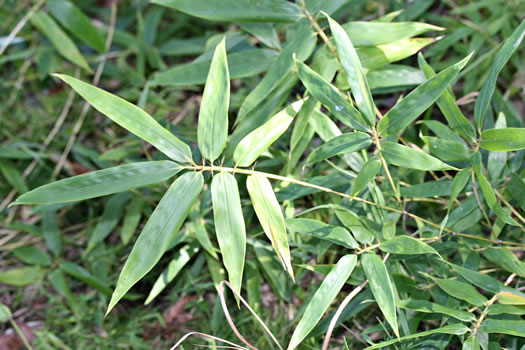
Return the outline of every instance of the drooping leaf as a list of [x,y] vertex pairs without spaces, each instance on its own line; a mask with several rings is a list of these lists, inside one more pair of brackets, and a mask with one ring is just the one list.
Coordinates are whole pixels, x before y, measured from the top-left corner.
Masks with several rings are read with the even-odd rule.
[[369,135],[361,132],[352,132],[343,134],[332,139],[312,151],[307,160],[306,165],[309,165],[321,161],[340,154],[346,154],[364,149],[372,144],[372,140]]
[[358,244],[346,229],[342,227],[326,224],[318,220],[299,218],[291,218],[285,221],[288,229],[307,235],[311,235],[320,239],[329,241],[336,244],[343,246],[349,249],[355,249],[360,248]]
[[509,249],[505,247],[500,248],[489,248],[484,252],[484,256],[489,260],[494,263],[502,267],[509,272],[517,274],[518,276],[525,277],[525,264],[517,258],[517,256]]
[[394,238],[390,240],[382,242],[379,247],[382,251],[397,254],[405,254],[409,255],[414,254],[435,254],[439,255],[437,251],[433,248],[421,241],[410,236],[403,235]]
[[21,196],[16,200],[15,205],[24,204],[46,204],[72,202],[102,196],[156,183],[167,180],[182,170],[180,166],[173,162],[169,161],[150,161],[152,162],[133,163],[110,168],[80,175],[44,185]]
[[133,285],[137,282],[156,265],[168,247],[170,243],[177,235],[193,204],[202,190],[203,186],[203,178],[202,173],[190,172],[182,175],[172,184],[161,200],[149,219],[137,240],[121,272],[116,286],[110,301],[107,312],[108,313]]
[[353,21],[348,23],[343,24],[342,27],[348,35],[355,46],[376,46],[390,43],[422,34],[429,31],[441,31],[445,29],[443,28],[429,24],[417,22],[397,22],[387,23],[368,21]]
[[461,281],[450,279],[433,278],[439,287],[448,294],[458,299],[466,301],[468,303],[478,306],[482,306],[489,300],[481,294],[471,285],[467,283]]
[[481,135],[481,147],[487,150],[492,151],[511,151],[523,149],[525,148],[525,128],[501,128],[499,129],[492,129],[484,130]]
[[522,20],[521,24],[517,27],[509,38],[505,42],[494,59],[494,62],[490,70],[489,75],[476,100],[474,111],[474,119],[480,131],[483,126],[483,121],[496,86],[497,78],[500,72],[515,51],[517,50],[525,36],[525,20]]
[[248,167],[273,143],[286,131],[292,122],[294,117],[300,109],[304,101],[305,100],[299,100],[290,105],[286,108],[282,110],[261,126],[253,131],[241,140],[235,149],[233,157],[236,164],[242,167]]
[[248,176],[246,184],[255,212],[264,231],[271,243],[284,268],[294,280],[294,276],[291,264],[291,258],[285,222],[282,212],[270,182],[265,176],[258,174]]
[[381,152],[387,161],[391,164],[398,166],[407,168],[427,171],[432,170],[454,170],[455,168],[421,151],[399,144],[386,141],[388,142],[383,142]]
[[144,111],[136,106],[112,94],[70,76],[57,74],[56,76],[64,81],[71,86],[74,90],[91,104],[96,109],[124,128],[141,138],[150,143],[169,157],[178,162],[188,163],[192,161],[190,147],[180,140],[170,132],[164,128],[148,114]]
[[211,186],[214,218],[215,220],[215,229],[221,252],[223,262],[228,272],[229,280],[232,285],[238,293],[240,293],[246,252],[246,233],[244,219],[241,206],[238,187],[234,175],[225,172],[214,175]]
[[397,301],[396,305],[399,307],[426,313],[438,313],[451,316],[459,320],[467,322],[473,321],[475,319],[475,315],[472,313],[443,306],[439,304],[427,301],[421,300],[406,299]]
[[172,8],[190,15],[214,21],[237,22],[294,22],[300,19],[303,15],[299,7],[293,3],[282,0],[268,0],[256,2],[251,0],[154,0],[151,2]]
[[522,320],[505,320],[487,319],[481,324],[480,331],[487,333],[495,333],[512,335],[521,337],[525,337],[525,322]]
[[373,253],[364,253],[361,258],[361,262],[372,292],[377,303],[385,318],[398,338],[399,338],[398,324],[397,319],[394,292],[390,277],[386,267],[380,257]]
[[403,99],[394,106],[379,122],[377,127],[378,133],[384,136],[394,134],[402,130],[407,126],[436,101],[452,82],[460,71],[467,63],[471,56],[470,55],[439,73],[415,89]]
[[324,279],[320,286],[308,304],[301,320],[295,329],[287,349],[292,350],[296,348],[312,330],[319,321],[341,289],[344,284],[351,274],[357,262],[357,256],[349,254],[342,257]]
[[198,127],[198,141],[199,149],[205,158],[212,162],[220,156],[226,144],[226,140],[228,132],[228,113],[230,94],[230,85],[228,68],[226,56],[225,39],[223,39],[220,44],[216,47],[215,51],[204,90],[199,114]]
[[352,197],[358,195],[375,177],[381,168],[381,161],[379,157],[375,156],[370,158],[363,166],[359,172],[356,178],[352,187],[351,193]]

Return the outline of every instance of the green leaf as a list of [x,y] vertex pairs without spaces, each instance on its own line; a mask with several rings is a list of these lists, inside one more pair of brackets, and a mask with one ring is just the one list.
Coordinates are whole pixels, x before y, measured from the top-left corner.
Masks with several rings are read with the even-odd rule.
[[397,337],[399,338],[399,334],[396,311],[394,292],[390,277],[386,267],[380,257],[373,253],[364,253],[361,258],[361,261],[363,269],[369,282],[370,287],[376,301],[385,318],[392,328]]
[[502,291],[497,294],[497,298],[499,303],[501,304],[510,305],[525,305],[525,297],[523,294],[519,294],[508,291]]
[[381,152],[387,161],[391,164],[402,167],[426,171],[433,170],[456,170],[456,168],[452,167],[436,158],[429,155],[421,151],[406,146],[391,142],[383,142]]
[[31,23],[50,40],[53,45],[62,56],[71,62],[84,69],[89,72],[92,70],[73,42],[67,35],[48,14],[40,10],[33,15],[30,19]]
[[284,133],[292,122],[294,117],[300,109],[304,101],[303,99],[295,102],[279,112],[261,126],[253,131],[241,140],[235,149],[233,157],[234,161],[238,166],[245,167],[249,166],[258,159],[260,155]]
[[20,194],[27,193],[28,189],[27,185],[24,178],[21,173],[17,168],[10,160],[6,159],[0,159],[0,172],[7,182]]
[[10,310],[6,305],[2,304],[0,304],[0,322],[5,322],[9,321],[12,317],[12,314]]
[[494,59],[494,62],[490,70],[487,80],[481,89],[476,101],[474,109],[474,119],[480,131],[483,126],[483,121],[496,86],[497,79],[500,72],[512,55],[518,48],[525,35],[525,20],[523,20],[520,25],[516,28],[512,34],[505,42]]
[[487,150],[494,151],[511,151],[523,149],[525,148],[525,128],[501,128],[499,129],[494,129],[484,130],[481,135],[481,147]]
[[60,270],[69,275],[91,287],[98,291],[107,296],[111,295],[111,288],[101,280],[94,276],[86,269],[74,263],[65,261],[59,265]]
[[394,134],[402,130],[407,126],[434,103],[454,80],[461,69],[466,65],[472,54],[459,62],[449,67],[436,75],[415,89],[403,99],[394,106],[379,122],[377,128],[379,134],[384,136]]
[[399,307],[420,312],[427,313],[438,313],[448,315],[460,320],[467,322],[471,322],[475,319],[475,315],[470,312],[455,309],[443,306],[439,304],[430,302],[429,301],[408,299],[406,300],[400,300],[395,304]]
[[376,88],[378,92],[404,90],[421,84],[425,82],[425,78],[423,72],[416,68],[410,66],[398,64],[388,64],[388,65],[369,71],[366,76],[370,89],[375,90]]
[[365,74],[356,51],[348,35],[340,25],[327,15],[329,23],[336,46],[337,52],[342,66],[346,74],[353,96],[360,111],[369,125],[375,125],[375,107]]
[[315,98],[325,105],[332,115],[350,128],[367,132],[366,124],[361,113],[352,106],[341,93],[340,93],[328,82],[313,70],[303,63],[296,61],[296,65],[298,70],[298,74],[300,79],[306,88],[312,95]]
[[355,213],[348,209],[344,207],[337,205],[332,205],[332,209],[333,209],[337,217],[345,227],[349,228],[358,242],[364,244],[372,243],[375,237],[360,221],[359,218]]
[[108,314],[116,304],[126,293],[129,289],[152,269],[160,259],[178,233],[192,206],[199,195],[203,188],[203,177],[201,173],[192,172],[188,172],[179,177],[170,187],[157,206],[145,226],[137,240],[121,272],[116,286],[111,298],[107,312]]
[[95,245],[103,241],[113,230],[117,225],[120,220],[124,208],[130,197],[129,193],[124,192],[112,196],[107,202],[102,216],[89,237],[88,242],[88,251],[94,248]]
[[370,158],[363,166],[359,172],[352,186],[350,195],[354,196],[358,195],[375,177],[381,168],[381,162],[379,157],[375,156]]
[[57,74],[56,76],[64,81],[71,86],[74,90],[91,104],[97,110],[108,117],[121,126],[154,146],[169,157],[178,162],[186,163],[192,161],[191,152],[189,146],[180,140],[167,130],[162,127],[159,123],[143,110],[121,98],[70,76]]
[[[471,141],[475,141],[476,135],[474,128],[467,118],[463,114],[456,103],[455,98],[447,88],[437,100],[437,103],[443,115],[447,121],[449,126],[460,135],[466,139]],[[426,62],[421,53],[418,56],[419,66],[424,73],[426,78],[430,79],[434,77],[435,73],[431,66]]]
[[482,306],[488,301],[487,298],[482,295],[471,285],[467,283],[456,280],[448,279],[432,278],[437,284],[441,289],[451,296],[477,306]]
[[360,248],[358,244],[346,229],[342,227],[326,224],[318,220],[298,218],[291,218],[286,220],[286,225],[288,229],[302,234],[311,235],[320,239],[329,241],[336,244],[343,246],[349,249],[355,249]]
[[357,256],[349,254],[342,257],[325,278],[309,302],[299,323],[295,329],[287,349],[292,350],[296,348],[306,337],[312,330],[324,314],[343,286],[355,267],[357,260]]
[[371,137],[367,134],[360,132],[352,132],[343,134],[332,139],[312,151],[307,160],[306,165],[309,165],[323,160],[340,154],[346,154],[358,151],[362,149],[366,148],[372,144]]
[[421,138],[427,145],[431,153],[435,155],[440,159],[447,161],[465,161],[470,158],[471,152],[464,143],[460,143],[455,141],[429,136],[421,136]]
[[515,254],[509,249],[505,247],[500,248],[489,248],[484,252],[484,256],[489,260],[494,263],[502,267],[509,272],[517,274],[518,276],[525,277],[525,264],[517,258]]
[[480,288],[493,293],[497,293],[504,288],[504,284],[486,274],[475,271],[450,263],[449,263],[456,272],[462,277],[469,282]]
[[241,23],[240,26],[242,29],[256,37],[260,41],[267,46],[274,49],[280,49],[280,42],[277,33],[271,24],[267,23]]
[[439,254],[436,250],[425,243],[419,240],[407,235],[402,235],[387,241],[381,242],[379,247],[382,251],[397,254],[405,254],[409,255],[416,254]]
[[479,330],[486,333],[495,333],[512,335],[521,337],[525,337],[525,322],[522,320],[500,320],[486,319],[482,324]]
[[272,244],[273,248],[280,260],[285,270],[288,272],[293,280],[294,276],[291,264],[291,259],[285,222],[281,209],[273,191],[271,184],[265,176],[258,174],[248,176],[246,184],[255,212],[264,231]]
[[198,250],[198,248],[193,248],[187,245],[180,249],[176,252],[173,258],[168,265],[164,270],[159,276],[155,282],[144,304],[147,305],[157,297],[178,274],[191,258]]
[[44,271],[37,267],[34,266],[30,267],[23,267],[13,268],[0,272],[0,284],[4,284],[10,286],[20,287],[39,282],[44,275]]
[[144,206],[144,201],[135,197],[127,207],[121,230],[121,239],[123,244],[128,244],[131,238],[135,232],[140,222],[142,210]]
[[45,252],[31,245],[26,245],[17,248],[13,250],[13,254],[18,258],[24,262],[28,264],[33,264],[38,265],[47,266],[51,264],[51,257]]
[[228,131],[228,113],[230,94],[230,85],[228,67],[226,57],[225,38],[217,45],[210,68],[206,84],[203,93],[198,122],[198,142],[199,148],[203,156],[211,162],[218,158],[224,149],[226,142]]
[[190,15],[214,21],[237,22],[295,22],[304,16],[297,5],[283,0],[267,0],[263,1],[243,0],[152,0],[153,3],[173,8]]
[[229,276],[229,280],[236,291],[240,294],[246,251],[246,233],[238,186],[234,176],[229,173],[223,172],[214,176],[211,185],[214,218],[215,222],[215,229],[223,261]]
[[355,46],[376,46],[390,43],[422,34],[429,31],[441,31],[445,29],[443,28],[429,24],[417,22],[400,22],[386,23],[367,21],[354,21],[342,25],[342,27],[346,32]]
[[47,184],[18,197],[14,205],[27,204],[46,204],[72,202],[106,195],[124,191],[141,186],[145,186],[167,180],[182,170],[180,166],[173,162],[169,161],[153,161],[149,162],[132,163],[80,175]]
[[470,337],[463,343],[462,350],[480,350],[480,346],[479,341],[477,337]]
[[74,35],[80,40],[87,44],[101,53],[105,52],[105,40],[96,27],[92,24],[90,20],[79,8],[69,1],[65,0],[49,0],[46,4],[46,6],[55,19],[58,21]]

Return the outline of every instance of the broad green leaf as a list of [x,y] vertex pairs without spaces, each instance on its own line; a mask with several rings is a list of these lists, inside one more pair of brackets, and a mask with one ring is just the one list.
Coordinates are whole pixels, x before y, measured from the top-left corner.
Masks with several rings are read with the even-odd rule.
[[360,111],[369,125],[375,125],[375,107],[365,74],[356,51],[350,38],[341,26],[331,18],[327,16],[335,43],[340,62],[346,74],[353,96]]
[[511,305],[525,305],[525,296],[516,294],[508,291],[502,291],[497,294],[498,302],[502,304]]
[[367,132],[366,123],[362,116],[346,99],[343,95],[336,90],[330,83],[325,80],[318,74],[306,65],[300,62],[296,61],[299,77],[306,88],[312,95],[315,98],[325,105],[330,112],[333,115],[344,124],[354,129]]
[[363,166],[359,172],[352,186],[351,195],[354,196],[358,195],[375,177],[381,168],[381,162],[379,157],[375,156],[370,158]]
[[292,350],[296,348],[306,337],[312,330],[319,321],[339,292],[344,284],[351,274],[356,265],[357,259],[356,255],[349,254],[342,257],[324,279],[320,286],[317,290],[308,304],[301,320],[295,329],[287,349]]
[[370,350],[383,348],[390,345],[407,340],[414,339],[434,334],[442,334],[463,335],[469,331],[468,327],[460,323],[456,323],[439,328],[431,330],[413,334],[399,338],[400,339],[394,339],[382,342],[369,347],[365,348],[365,350]]
[[189,146],[180,140],[167,130],[162,127],[159,123],[143,110],[121,98],[70,76],[57,74],[56,76],[64,81],[71,86],[74,90],[91,104],[96,109],[130,132],[150,143],[169,157],[178,162],[188,163],[192,161],[191,152]]
[[30,19],[30,22],[41,32],[45,35],[61,55],[68,60],[89,72],[92,70],[73,42],[67,35],[48,14],[40,10],[33,15]]
[[102,281],[93,275],[86,269],[76,264],[71,262],[65,261],[59,265],[60,270],[69,275],[91,287],[105,295],[110,296],[112,291],[110,287]]
[[405,254],[409,255],[414,254],[435,254],[439,255],[436,250],[425,243],[419,240],[407,235],[402,235],[387,241],[381,242],[379,247],[382,251],[397,254]]
[[497,293],[504,288],[504,284],[486,274],[471,270],[464,267],[449,263],[456,272],[462,277],[469,282],[480,288],[493,293]]
[[399,334],[394,293],[394,292],[390,277],[386,267],[380,257],[373,253],[364,253],[361,258],[361,261],[363,269],[369,282],[370,287],[376,301],[385,318],[398,338],[399,338]]
[[267,0],[263,1],[243,0],[152,0],[153,3],[173,8],[190,15],[214,21],[237,22],[295,22],[304,16],[299,7],[293,3],[288,2],[284,0]]
[[521,337],[525,337],[525,322],[522,320],[503,320],[487,319],[481,324],[480,331],[487,333],[495,333],[512,335]]
[[383,142],[381,152],[387,161],[391,164],[402,167],[426,171],[433,170],[455,170],[455,168],[421,151],[406,146],[391,142]]
[[372,144],[372,139],[368,134],[360,132],[352,132],[343,134],[332,139],[312,151],[307,160],[306,165],[312,164],[340,154],[345,154],[358,151],[366,148]]
[[223,172],[214,176],[211,185],[214,218],[215,222],[215,228],[217,239],[221,252],[223,262],[228,272],[229,280],[236,291],[240,294],[246,251],[246,233],[238,186],[234,176],[229,173]]
[[131,202],[127,207],[122,226],[120,235],[123,244],[128,244],[136,230],[140,222],[142,210],[144,206],[144,201],[138,198],[134,198]]
[[451,296],[477,306],[482,306],[488,301],[487,298],[482,295],[471,285],[467,283],[452,279],[448,279],[432,278],[437,284],[441,289]]
[[425,77],[422,71],[416,68],[410,66],[398,64],[388,64],[388,65],[369,71],[366,76],[370,89],[375,90],[377,88],[378,92],[389,91],[406,90],[405,89],[417,86],[425,82]]
[[470,322],[475,319],[475,315],[469,312],[464,311],[451,308],[443,306],[439,304],[430,302],[429,301],[408,299],[406,300],[400,300],[395,304],[399,307],[425,313],[438,313],[451,316],[455,318],[466,322]]
[[[250,49],[242,51],[227,54],[228,71],[231,79],[236,79],[254,76],[265,71],[270,67],[279,54],[275,50],[261,49]],[[211,59],[197,62],[184,63],[154,74],[153,78],[150,82],[150,86],[177,86],[198,85],[205,84],[211,64]]]
[[525,148],[525,128],[501,128],[499,129],[494,129],[484,130],[481,135],[481,147],[487,150],[494,151],[511,151],[523,149]]
[[346,32],[355,46],[376,46],[390,43],[422,34],[429,31],[441,31],[445,29],[443,28],[429,24],[417,22],[400,22],[386,23],[367,21],[354,21],[342,25],[342,27]]
[[449,201],[449,211],[452,204],[461,192],[468,182],[470,178],[470,169],[463,169],[456,173],[456,174],[452,182],[451,187],[451,191]]
[[525,20],[523,20],[520,25],[516,28],[512,34],[505,42],[494,59],[494,62],[490,70],[489,75],[478,96],[476,99],[474,110],[474,119],[480,131],[483,126],[483,121],[496,86],[497,79],[500,72],[512,55],[518,48],[525,35]]
[[363,244],[367,244],[372,242],[375,238],[374,234],[369,231],[360,221],[358,216],[350,210],[344,207],[337,205],[331,205],[337,217],[345,227],[349,228],[353,234],[357,241]]
[[489,260],[494,263],[502,267],[509,272],[517,274],[518,276],[525,277],[525,264],[521,261],[518,258],[511,250],[505,247],[500,248],[489,248],[485,251],[483,255]]
[[30,267],[23,267],[11,268],[7,270],[0,272],[0,284],[11,286],[20,287],[39,282],[44,275],[44,271],[38,267],[32,266]]
[[264,231],[271,243],[285,270],[288,272],[293,280],[294,276],[291,264],[291,259],[288,241],[285,221],[280,207],[270,182],[265,176],[258,174],[248,176],[246,184],[255,212]]
[[65,0],[48,0],[46,6],[55,19],[58,21],[74,35],[80,40],[89,45],[102,54],[105,50],[105,40],[98,30],[91,22],[89,18],[77,7],[69,1]]
[[[507,163],[508,157],[508,152],[504,151],[491,151],[488,156],[487,163],[487,169],[490,180],[491,179],[494,181],[499,179]],[[507,128],[507,119],[504,113],[500,112],[498,116],[494,125],[494,129],[503,129]],[[525,133],[523,133],[524,138],[523,147],[525,149]],[[480,147],[482,143],[481,141]]]
[[492,304],[488,309],[488,315],[498,315],[505,314],[516,315],[520,316],[525,315],[525,306],[521,305],[515,306],[516,305],[511,305],[503,304],[499,303],[501,304]]
[[462,350],[480,350],[480,346],[479,341],[477,337],[470,337],[463,343]]
[[437,100],[453,81],[461,69],[466,65],[472,54],[459,62],[449,67],[436,75],[415,89],[403,99],[394,106],[379,122],[377,127],[379,134],[384,136],[394,134],[400,131],[406,127]]
[[46,204],[70,202],[78,201],[124,191],[141,186],[146,186],[166,180],[178,173],[182,168],[175,163],[170,161],[152,161],[150,162],[134,163],[101,170],[72,177],[48,184],[44,185],[21,196],[17,199],[14,205],[27,204]]
[[0,172],[5,179],[19,194],[23,194],[27,193],[28,189],[27,185],[24,178],[18,168],[10,160],[6,159],[0,159]]
[[192,206],[199,195],[203,188],[203,177],[201,173],[192,172],[188,172],[179,177],[170,187],[157,206],[149,219],[137,240],[121,272],[116,286],[111,298],[107,312],[108,314],[116,304],[126,293],[129,289],[152,269],[160,259],[178,233]]
[[211,162],[218,158],[224,149],[228,132],[228,113],[230,94],[230,85],[228,68],[226,56],[225,41],[224,38],[216,48],[210,68],[206,84],[203,93],[198,122],[198,145],[202,155]]
[[288,229],[302,234],[311,235],[320,239],[329,241],[336,244],[343,246],[349,249],[355,249],[360,248],[358,244],[346,229],[342,227],[326,224],[318,220],[298,218],[291,218],[285,221]]
[[193,248],[188,245],[179,249],[175,254],[173,258],[168,265],[164,270],[159,276],[155,282],[144,304],[147,305],[157,297],[177,275],[191,258],[198,250],[198,248]]
[[[438,105],[449,126],[460,135],[466,139],[471,141],[475,141],[476,135],[474,128],[467,118],[463,114],[456,103],[454,97],[447,88],[437,100]],[[435,73],[431,66],[426,62],[421,52],[418,56],[419,65],[424,73],[426,78],[430,79],[434,77]]]
[[467,161],[470,157],[471,153],[465,144],[450,140],[429,136],[421,136],[421,138],[427,145],[431,153],[435,155],[440,159],[447,161]]
[[51,264],[51,257],[45,252],[31,245],[26,245],[17,248],[13,250],[13,254],[19,259],[28,264],[31,264],[47,266]]
[[292,122],[294,117],[300,109],[304,101],[305,100],[299,100],[290,105],[286,108],[282,110],[261,126],[253,131],[241,140],[235,149],[233,157],[234,161],[238,166],[245,167],[249,166],[258,159],[260,155],[284,133]]

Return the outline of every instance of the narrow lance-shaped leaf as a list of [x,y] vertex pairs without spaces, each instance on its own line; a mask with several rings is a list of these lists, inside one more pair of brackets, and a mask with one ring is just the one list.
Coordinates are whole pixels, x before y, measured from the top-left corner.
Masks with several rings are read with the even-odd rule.
[[202,97],[202,101],[199,113],[198,128],[198,142],[199,148],[203,156],[211,162],[218,158],[222,152],[225,146],[228,132],[228,111],[230,95],[230,89],[229,74],[226,55],[225,42],[224,38],[216,48],[209,71],[207,80]]
[[214,176],[211,185],[215,229],[223,261],[229,276],[229,281],[237,292],[240,293],[246,252],[246,235],[244,219],[241,206],[238,186],[234,176],[229,173],[222,172]]
[[478,306],[483,306],[487,302],[487,298],[481,294],[471,285],[467,283],[461,281],[449,279],[432,278],[443,291],[452,296],[461,300],[463,300],[471,304]]
[[415,89],[403,99],[394,106],[379,122],[377,127],[379,134],[384,136],[393,134],[398,132],[407,126],[436,101],[454,80],[461,69],[466,65],[472,54],[459,62],[449,67],[436,75]]
[[349,133],[346,133],[336,137],[323,144],[314,150],[312,152],[309,156],[306,163],[307,165],[312,164],[331,157],[341,154],[345,154],[358,151],[362,149],[366,148],[372,144],[372,139],[368,134],[360,132],[353,132]]
[[121,272],[116,286],[110,301],[107,312],[108,313],[126,293],[130,288],[150,271],[160,259],[168,247],[170,243],[177,235],[192,206],[203,188],[203,177],[201,173],[192,172],[188,172],[179,177],[169,188],[150,217],[143,230],[137,240]]
[[70,202],[78,201],[124,191],[141,186],[145,186],[164,181],[181,171],[181,167],[175,163],[170,161],[153,161],[128,164],[84,174],[61,180],[39,187],[19,197],[13,205],[28,204],[46,204]]
[[387,241],[381,242],[380,247],[379,247],[382,251],[397,254],[435,254],[439,255],[437,251],[433,248],[421,241],[410,236],[402,235]]
[[249,166],[272,144],[286,131],[292,122],[294,117],[300,109],[304,101],[305,100],[299,100],[282,110],[261,126],[253,131],[241,140],[235,149],[233,157],[234,161],[238,166],[245,167]]
[[353,21],[348,23],[343,24],[342,27],[348,35],[355,46],[376,46],[390,43],[415,36],[430,31],[441,31],[445,29],[430,24],[417,22],[401,22],[385,23],[369,21]]
[[335,21],[326,14],[334,38],[338,55],[342,66],[346,74],[354,98],[359,109],[370,126],[375,124],[375,107],[365,74],[356,51],[349,37],[342,27]]
[[479,341],[477,337],[470,337],[463,343],[462,350],[480,350],[480,346]]
[[301,320],[295,329],[287,349],[292,350],[296,348],[312,330],[319,321],[339,292],[346,281],[350,276],[354,269],[357,261],[357,256],[348,254],[342,257],[333,268],[323,281],[308,304]]
[[271,184],[265,176],[258,174],[254,174],[247,177],[247,187],[255,212],[264,231],[271,243],[284,268],[294,280],[294,276],[291,264],[291,258],[286,229],[285,221],[281,209],[273,191]]
[[399,334],[398,327],[393,287],[388,272],[384,263],[379,256],[372,253],[364,253],[361,258],[361,262],[375,299],[385,318],[392,328],[397,337],[399,338]]
[[428,301],[407,299],[409,300],[401,300],[397,301],[397,306],[403,308],[413,310],[420,312],[429,313],[439,313],[451,316],[463,321],[467,322],[475,320],[475,315],[472,313],[443,306],[439,304],[430,302]]
[[73,42],[67,35],[48,14],[42,11],[38,11],[30,19],[31,23],[49,39],[53,45],[62,56],[71,62],[84,69],[89,72],[92,70]]
[[499,73],[510,58],[520,45],[525,35],[525,20],[523,20],[519,26],[515,29],[513,33],[505,42],[499,51],[490,70],[488,78],[481,90],[476,100],[474,111],[474,118],[479,130],[482,130],[484,118],[494,91]]
[[383,142],[381,152],[387,161],[394,165],[414,169],[427,171],[432,170],[455,170],[456,168],[452,167],[436,158],[429,155],[424,152],[399,144],[391,142]]
[[525,337],[525,323],[522,319],[520,320],[506,320],[486,319],[482,324],[479,330],[486,333],[494,333],[505,334],[522,337]]
[[381,162],[379,156],[374,156],[369,159],[363,166],[359,172],[355,180],[351,190],[351,195],[355,196],[361,192],[375,177],[381,168]]
[[354,108],[332,85],[321,77],[321,76],[306,65],[300,62],[296,61],[296,65],[298,70],[298,74],[300,79],[306,88],[312,95],[314,97],[327,107],[331,114],[332,114],[344,124],[354,129],[365,132],[367,131],[366,124],[361,113]]
[[525,148],[525,128],[501,128],[499,129],[492,129],[484,130],[481,135],[481,147],[487,150],[492,151],[513,151],[523,149]]
[[189,146],[180,140],[170,132],[164,128],[154,119],[144,111],[138,107],[112,94],[70,76],[57,74],[56,76],[64,81],[71,86],[74,90],[91,104],[96,109],[124,128],[141,138],[150,143],[173,160],[186,163],[192,161],[191,152]]
[[317,220],[300,218],[291,218],[285,221],[288,229],[298,232],[302,234],[311,235],[320,239],[329,241],[345,247],[349,249],[356,249],[360,246],[345,228],[328,224]]

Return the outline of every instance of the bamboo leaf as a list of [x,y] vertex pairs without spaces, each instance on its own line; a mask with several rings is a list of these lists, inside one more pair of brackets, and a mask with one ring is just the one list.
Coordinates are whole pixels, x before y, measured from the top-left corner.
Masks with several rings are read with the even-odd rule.
[[468,62],[472,54],[462,60],[439,73],[415,89],[403,99],[394,106],[379,122],[377,127],[378,133],[384,136],[394,134],[402,130],[407,126],[436,101],[453,81],[459,72]]
[[15,256],[22,261],[28,264],[37,265],[47,266],[51,264],[51,257],[45,252],[31,245],[25,245],[17,248],[12,251]]
[[296,348],[306,337],[312,330],[322,317],[345,283],[350,276],[355,267],[357,260],[356,255],[349,254],[342,257],[324,279],[305,309],[303,316],[299,323],[295,329],[287,349],[292,350]]
[[456,168],[452,167],[436,158],[425,153],[406,146],[391,142],[383,142],[381,152],[388,162],[394,165],[412,169],[422,170],[426,171],[433,170],[455,170]]
[[223,261],[229,276],[229,281],[238,293],[240,293],[246,252],[246,233],[239,192],[237,183],[233,174],[223,172],[214,176],[212,182],[211,187],[214,217],[215,221],[215,229]]
[[385,318],[392,328],[397,337],[399,338],[398,326],[396,312],[396,307],[393,288],[389,274],[384,263],[378,255],[371,253],[364,253],[361,258],[361,262],[372,292],[377,303]]
[[382,242],[379,247],[382,251],[397,254],[405,254],[409,255],[414,254],[439,254],[436,250],[423,242],[410,236],[403,235],[394,238],[390,240]]
[[467,283],[456,280],[448,279],[432,278],[443,291],[455,298],[466,301],[468,303],[478,306],[482,306],[489,300],[481,294],[471,285]]
[[486,319],[482,324],[480,328],[480,332],[491,333],[495,333],[512,335],[521,337],[525,337],[525,322],[522,320],[506,320]]
[[511,250],[505,247],[499,249],[493,248],[489,248],[484,252],[484,256],[489,260],[494,263],[502,267],[509,272],[517,274],[518,276],[525,277],[525,264],[517,258]]
[[290,105],[286,108],[282,110],[261,126],[253,131],[242,139],[235,149],[233,157],[234,161],[238,166],[245,167],[249,166],[272,144],[286,131],[303,104],[304,100],[299,100]]
[[180,166],[173,162],[169,161],[153,161],[128,164],[84,174],[61,180],[39,187],[17,198],[13,205],[30,204],[44,204],[61,203],[78,201],[124,191],[134,188],[149,185],[167,180],[182,170]]
[[74,90],[91,104],[96,109],[130,132],[150,143],[169,157],[178,162],[188,163],[192,161],[190,147],[172,134],[172,133],[165,129],[146,112],[134,105],[112,94],[70,76],[57,74],[56,76],[64,81],[71,86]]
[[40,281],[44,275],[44,271],[38,267],[34,266],[22,267],[13,268],[0,272],[0,283],[9,286],[20,287],[36,283]]
[[470,337],[463,343],[462,350],[480,350],[480,346],[479,341],[477,337]]
[[326,224],[318,220],[298,218],[291,218],[285,221],[288,229],[302,234],[311,235],[320,239],[329,241],[336,244],[343,246],[349,249],[355,249],[359,248],[359,244],[354,239],[347,230],[342,227]]
[[204,90],[199,114],[198,127],[198,142],[199,148],[203,156],[211,162],[218,158],[224,149],[228,132],[228,113],[230,94],[230,85],[228,68],[226,56],[225,38],[216,47],[208,75],[207,81]]
[[355,180],[351,190],[351,195],[354,196],[358,195],[375,177],[381,168],[381,162],[379,157],[375,156],[369,159],[363,166],[359,172]]
[[348,35],[355,46],[372,46],[383,45],[422,34],[429,31],[442,31],[444,28],[425,23],[415,22],[398,22],[386,23],[367,21],[353,21],[342,25],[342,27]]
[[265,176],[259,174],[249,175],[247,182],[247,187],[255,212],[264,231],[271,243],[285,270],[288,272],[293,280],[294,276],[291,264],[291,258],[286,229],[285,221],[281,209],[273,191],[271,184]]
[[487,150],[494,151],[511,151],[523,149],[525,148],[525,128],[501,128],[499,129],[494,129],[484,130],[481,135],[481,147]]
[[168,247],[170,243],[177,235],[193,204],[202,190],[203,186],[203,177],[201,173],[190,172],[182,175],[172,184],[155,209],[138,238],[121,272],[116,286],[111,298],[106,315],[110,312],[117,303],[126,293],[130,288],[150,271],[160,259]]
[[455,318],[466,322],[470,322],[475,319],[475,315],[470,312],[455,309],[443,306],[439,304],[430,302],[429,301],[408,299],[406,300],[400,300],[395,304],[399,307],[420,312],[427,313],[438,313],[451,316]]
[[348,35],[340,25],[327,15],[327,16],[341,64],[345,72],[353,95],[359,110],[365,118],[369,125],[375,125],[375,107],[365,74],[356,51]]
[[337,217],[345,227],[349,228],[353,234],[357,241],[363,244],[368,244],[372,242],[375,238],[374,234],[367,229],[360,221],[358,216],[355,213],[348,209],[339,205],[331,205]]
[[307,160],[306,165],[309,165],[323,160],[340,154],[346,154],[358,151],[366,148],[372,144],[371,137],[367,134],[360,132],[352,132],[343,134],[332,139],[312,151]]
[[435,155],[440,159],[447,161],[465,161],[470,158],[471,152],[464,143],[454,141],[430,136],[421,136],[421,138],[427,145],[431,153]]

